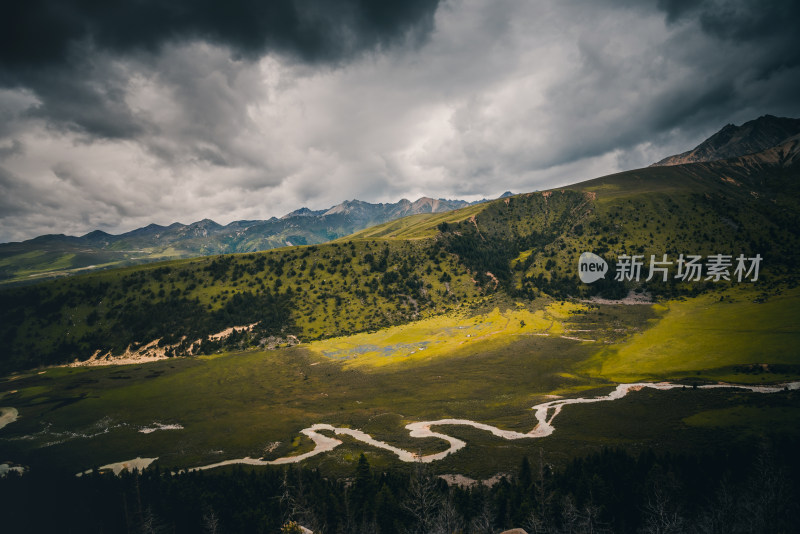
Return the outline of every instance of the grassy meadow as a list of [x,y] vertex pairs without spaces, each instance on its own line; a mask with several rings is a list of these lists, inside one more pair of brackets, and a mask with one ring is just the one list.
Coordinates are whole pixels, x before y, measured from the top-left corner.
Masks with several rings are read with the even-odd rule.
[[741,383],[768,383],[796,378],[800,369],[797,354],[798,328],[797,319],[800,315],[800,289],[792,288],[763,302],[754,302],[752,293],[744,290],[731,290],[720,295],[711,294],[683,300],[671,300],[653,306],[657,317],[651,327],[633,337],[625,343],[600,352],[586,367],[586,371],[614,381],[659,380],[690,377],[705,380],[719,380]]
[[[443,214],[415,216],[381,225],[329,244],[277,249],[265,252],[196,258],[104,271],[0,291],[1,406],[17,408],[20,418],[0,430],[0,460],[31,466],[55,466],[77,471],[137,457],[157,457],[161,468],[182,469],[246,456],[270,459],[311,451],[313,442],[298,432],[318,422],[359,429],[395,446],[425,454],[445,450],[444,440],[410,438],[405,424],[444,418],[467,419],[525,433],[536,425],[532,406],[555,398],[605,395],[621,382],[679,380],[686,388],[664,391],[641,390],[613,402],[566,406],[554,422],[556,432],[548,438],[507,441],[473,428],[454,426],[435,429],[469,442],[466,448],[431,466],[437,472],[489,477],[543,451],[556,464],[610,446],[679,452],[782,433],[797,434],[798,391],[763,394],[727,389],[701,390],[692,385],[720,381],[755,385],[800,380],[798,258],[797,215],[778,193],[786,174],[757,178],[735,169],[723,180],[711,166],[648,169],[606,177],[561,190],[523,194]],[[587,250],[611,258],[619,254],[762,254],[764,261],[758,282],[579,285],[575,271],[579,254]],[[331,473],[349,473],[362,450],[379,469],[401,466],[395,456],[340,435],[344,445],[305,462]],[[101,367],[58,367],[99,351],[117,354],[156,340],[174,357],[149,363]],[[231,326],[258,324],[255,329],[220,341],[208,337]],[[631,291],[653,297],[653,303],[625,304],[615,300]],[[268,338],[287,339],[293,335],[301,344],[268,351]]]
[[[735,377],[737,382],[758,382],[797,378],[798,369],[785,365],[797,335],[778,337],[773,344],[775,351],[756,360],[784,370],[779,374],[742,369],[736,374],[733,365],[753,361],[745,346],[738,352],[735,338],[727,348],[728,359],[715,360],[715,367],[696,374],[707,362],[695,364],[677,347],[649,367],[635,356],[649,335],[668,335],[677,320],[695,324],[712,303],[703,296],[668,305],[598,305],[576,302],[541,301],[531,304],[499,299],[481,306],[378,331],[316,341],[296,347],[265,351],[232,352],[192,358],[176,358],[139,365],[86,368],[55,368],[11,375],[0,383],[0,404],[17,407],[21,418],[0,431],[3,454],[28,465],[55,465],[79,471],[132,457],[157,457],[162,468],[179,469],[247,456],[271,458],[308,452],[314,445],[298,431],[317,422],[355,428],[398,447],[428,455],[446,448],[443,440],[410,438],[404,426],[410,422],[448,418],[465,418],[527,433],[535,424],[531,407],[556,395],[572,397],[606,394],[620,380],[685,379],[687,389],[664,392],[645,390],[615,402],[567,406],[555,421],[556,433],[545,439],[506,441],[473,428],[437,427],[441,431],[469,442],[465,449],[432,466],[438,472],[488,477],[543,449],[557,463],[608,446],[672,450],[701,449],[708,440],[739,439],[780,431],[795,432],[800,400],[795,392],[765,395],[732,390],[692,390],[692,382]],[[348,472],[362,450],[373,465],[384,468],[401,464],[393,455],[340,435],[345,445],[305,462],[333,472]],[[758,306],[777,316],[792,309],[792,294],[760,304],[730,301],[723,306]],[[181,425],[183,429],[138,432],[155,424]],[[778,331],[785,325],[772,323]]]

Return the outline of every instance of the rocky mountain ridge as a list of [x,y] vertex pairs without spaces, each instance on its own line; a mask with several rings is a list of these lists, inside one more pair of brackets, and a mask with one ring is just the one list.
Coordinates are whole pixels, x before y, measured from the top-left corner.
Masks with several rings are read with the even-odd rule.
[[651,166],[667,166],[735,158],[760,152],[783,144],[796,135],[800,134],[800,119],[777,117],[770,115],[766,115],[737,126],[729,124],[691,150],[664,158]]

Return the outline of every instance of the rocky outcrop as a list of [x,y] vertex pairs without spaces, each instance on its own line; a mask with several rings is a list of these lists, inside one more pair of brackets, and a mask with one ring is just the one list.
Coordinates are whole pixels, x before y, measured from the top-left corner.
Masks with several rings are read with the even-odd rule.
[[666,166],[700,162],[706,162],[739,157],[760,152],[785,143],[789,138],[800,134],[800,119],[774,117],[770,115],[766,115],[738,126],[729,124],[712,136],[690,151],[667,157],[651,166]]

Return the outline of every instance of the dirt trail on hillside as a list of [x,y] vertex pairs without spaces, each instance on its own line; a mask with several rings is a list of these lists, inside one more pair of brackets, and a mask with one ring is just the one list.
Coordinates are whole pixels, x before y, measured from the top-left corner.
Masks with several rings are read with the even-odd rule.
[[[379,440],[357,429],[335,427],[329,424],[316,424],[300,431],[315,443],[315,448],[311,451],[298,455],[269,460],[249,458],[233,459],[189,469],[189,471],[204,470],[234,464],[259,465],[276,465],[301,462],[309,458],[332,450],[342,444],[341,440],[321,434],[320,431],[332,432],[336,435],[346,435],[365,444],[391,452],[404,462],[414,462],[429,463],[440,460],[468,445],[462,440],[441,432],[435,432],[431,428],[437,426],[467,426],[489,432],[498,437],[509,440],[542,438],[551,435],[555,430],[553,421],[567,404],[584,404],[617,400],[623,398],[630,392],[650,388],[658,390],[666,390],[685,387],[685,385],[665,382],[657,383],[640,382],[619,385],[607,395],[587,398],[557,399],[532,406],[537,423],[531,431],[526,433],[501,429],[494,426],[465,419],[444,419],[411,423],[405,426],[410,436],[416,438],[438,438],[448,443],[449,447],[444,451],[427,455],[419,455],[399,448]],[[722,383],[710,385],[698,386],[698,389],[731,388],[742,389],[757,393],[775,393],[785,389],[800,390],[800,381],[772,386],[760,386],[738,385]]]

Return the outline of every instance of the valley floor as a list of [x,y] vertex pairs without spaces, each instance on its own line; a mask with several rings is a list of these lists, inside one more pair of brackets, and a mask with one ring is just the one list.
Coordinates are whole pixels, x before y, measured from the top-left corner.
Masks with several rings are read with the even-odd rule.
[[[796,432],[800,401],[794,387],[760,387],[799,379],[800,369],[793,350],[798,335],[790,324],[799,301],[796,289],[757,305],[732,292],[723,301],[707,297],[638,306],[557,302],[520,303],[489,301],[473,312],[436,317],[399,327],[283,349],[164,360],[147,364],[90,368],[56,368],[12,375],[0,382],[0,406],[16,409],[20,417],[0,430],[0,459],[27,466],[60,466],[78,472],[131,458],[155,458],[167,470],[228,464],[241,457],[249,464],[284,463],[302,457],[308,465],[345,472],[362,450],[378,468],[420,458],[437,459],[436,472],[487,478],[542,449],[557,463],[608,446],[622,446],[636,450],[653,446],[667,450],[698,450],[724,439],[738,440],[773,432]],[[775,393],[761,396],[745,390],[711,386],[721,380]],[[675,385],[655,384],[667,380],[677,381]],[[596,403],[614,397],[615,403]]]

